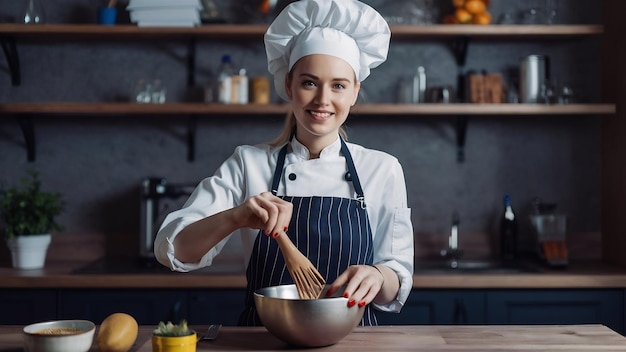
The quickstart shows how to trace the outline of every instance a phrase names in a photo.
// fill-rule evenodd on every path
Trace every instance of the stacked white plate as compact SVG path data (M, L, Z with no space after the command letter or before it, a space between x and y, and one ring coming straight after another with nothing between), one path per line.
M131 21L141 27L192 27L201 24L200 15L200 11L202 7L199 0L130 0L126 9L129 11Z

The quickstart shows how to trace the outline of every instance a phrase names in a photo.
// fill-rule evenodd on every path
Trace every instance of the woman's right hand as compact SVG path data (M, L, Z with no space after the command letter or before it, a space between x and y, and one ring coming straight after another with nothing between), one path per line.
M276 238L282 231L286 231L291 219L293 208L293 204L278 197L269 192L263 192L261 194L251 197L241 205L233 209L235 212L235 216L241 227L257 228L263 230L266 235L271 235Z

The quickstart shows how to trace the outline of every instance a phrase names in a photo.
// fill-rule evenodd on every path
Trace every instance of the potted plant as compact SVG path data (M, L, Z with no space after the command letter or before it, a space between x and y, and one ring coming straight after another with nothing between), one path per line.
M62 228L56 221L56 217L61 213L64 203L59 193L45 192L41 190L41 182L38 172L30 170L29 177L20 178L20 186L7 187L0 185L0 212L6 240L12 256L12 263L14 268L23 269L39 269L44 266L47 250L51 240L51 231L58 231Z
M186 320L182 320L180 324L166 323L160 322L157 327L153 332L152 339L152 352L196 352L197 335L196 332L188 327Z

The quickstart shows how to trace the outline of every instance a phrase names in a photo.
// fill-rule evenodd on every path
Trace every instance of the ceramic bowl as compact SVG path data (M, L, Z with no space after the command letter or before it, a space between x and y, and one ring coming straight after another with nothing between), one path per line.
M194 331L193 335L173 337L157 336L152 335L152 352L196 352L197 335Z
M24 346L26 352L88 352L92 346L96 327L93 322L85 320L60 320L56 321L43 322L29 325L23 328L24 338Z
M259 318L268 331L276 337L294 346L319 347L335 344L351 332L359 323L363 316L365 308L356 306L348 307L348 299L341 297L325 297L326 287L320 299L306 300L300 299L295 285L284 285L264 288L257 290L254 295L254 299ZM343 290L338 290L338 294L342 294Z

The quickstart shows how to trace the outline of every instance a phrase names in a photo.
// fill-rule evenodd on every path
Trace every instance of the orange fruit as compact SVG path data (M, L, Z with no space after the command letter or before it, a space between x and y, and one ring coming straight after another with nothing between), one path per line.
M492 19L492 18L489 12L485 11L485 12L478 14L473 17L472 22L473 24L486 25L490 24Z
M486 11L486 4L481 0L470 0L465 2L464 9L471 14L474 15L482 13Z
M465 0L452 0L452 3L455 8L460 8L464 6Z
M455 12L455 16L458 22L459 23L463 24L470 23L472 19L472 14L463 8L458 8Z

